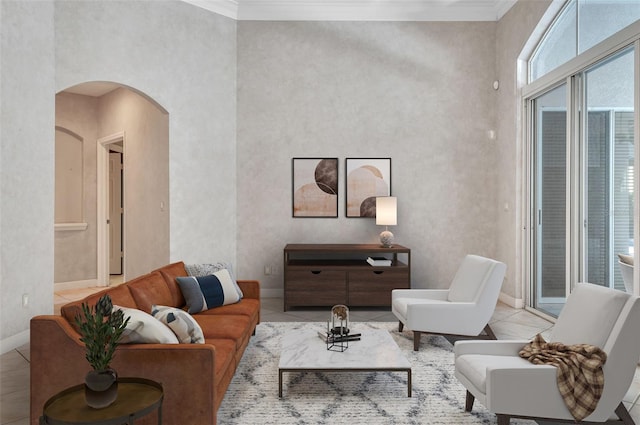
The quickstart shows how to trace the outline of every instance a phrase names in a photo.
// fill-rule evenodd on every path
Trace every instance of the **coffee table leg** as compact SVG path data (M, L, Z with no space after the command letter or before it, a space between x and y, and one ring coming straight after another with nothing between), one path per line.
M278 397L281 398L282 398L282 383L283 373L282 369L279 369L279 388Z
M407 378L408 386L408 397L412 397L412 373L410 368L407 372L408 374L408 380Z

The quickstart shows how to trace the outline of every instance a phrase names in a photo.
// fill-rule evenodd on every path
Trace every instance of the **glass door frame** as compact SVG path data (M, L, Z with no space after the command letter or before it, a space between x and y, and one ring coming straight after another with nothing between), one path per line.
M522 258L524 304L526 309L551 319L555 318L535 308L537 279L536 274L537 237L536 184L536 134L539 124L535 101L539 97L563 84L567 85L566 95L567 113L567 175L566 266L566 292L567 296L578 281L583 280L586 272L586 261L582 261L585 246L581 243L582 211L584 199L581 186L582 161L581 140L585 140L587 120L580 120L582 112L586 110L586 101L583 94L583 73L595 65L619 54L630 48L634 50L634 109L634 197L634 245L640 245L640 204L639 200L640 178L640 31L630 38L628 29L613 36L549 74L522 89L523 137L525 148L522 155L524 169L525 167L523 189L527 195L523 197L524 248L525 252ZM635 272L634 277L634 294L640 294L640 272ZM640 249L634 249L634 264L640 264ZM633 29L640 29L640 22L632 25Z

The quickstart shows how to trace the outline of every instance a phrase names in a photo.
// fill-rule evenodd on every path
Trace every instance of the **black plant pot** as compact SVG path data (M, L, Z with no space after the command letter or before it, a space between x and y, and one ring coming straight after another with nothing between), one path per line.
M97 409L105 408L112 404L117 398L118 391L117 374L113 369L107 369L103 371L90 370L85 377L85 399L88 406Z

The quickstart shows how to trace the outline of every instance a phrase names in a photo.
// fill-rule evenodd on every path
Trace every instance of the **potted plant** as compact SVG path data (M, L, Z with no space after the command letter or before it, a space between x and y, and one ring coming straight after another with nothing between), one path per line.
M85 377L85 398L89 406L95 408L104 408L113 403L117 397L117 373L110 366L121 336L129 321L129 317L125 318L121 310L114 310L110 296L106 293L99 300L95 306L91 307L82 302L82 313L74 318L82 336L80 340L86 345L86 358L92 368Z

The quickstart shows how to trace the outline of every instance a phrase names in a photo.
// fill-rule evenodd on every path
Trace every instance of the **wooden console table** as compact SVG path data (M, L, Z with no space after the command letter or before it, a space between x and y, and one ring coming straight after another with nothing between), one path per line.
M410 288L410 263L411 249L400 245L384 248L377 244L287 244L284 249L284 311L294 306L332 306L338 304L344 304L348 306L391 306L391 290ZM391 266L374 267L365 262L369 256L384 257L392 260Z

